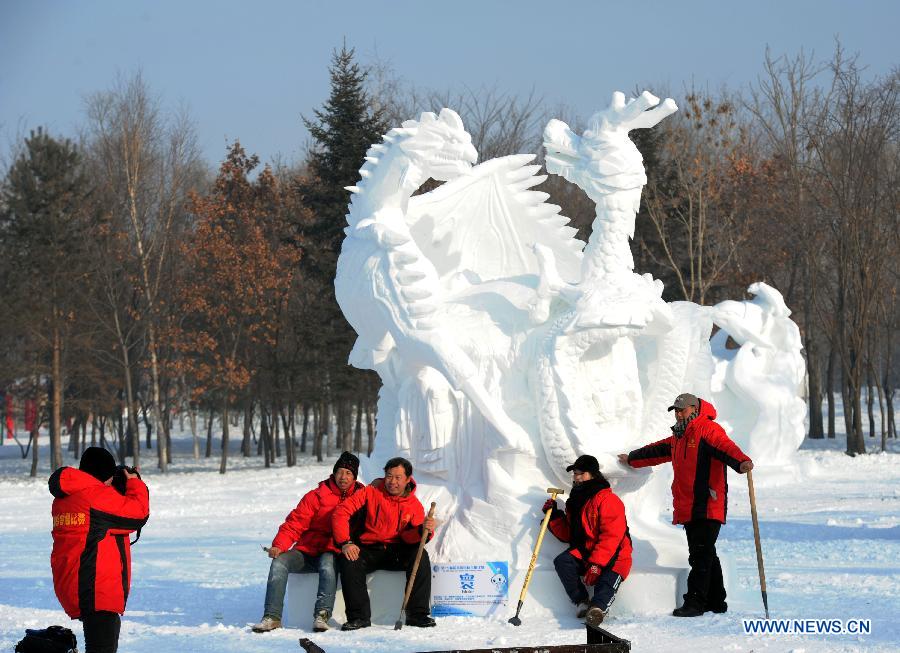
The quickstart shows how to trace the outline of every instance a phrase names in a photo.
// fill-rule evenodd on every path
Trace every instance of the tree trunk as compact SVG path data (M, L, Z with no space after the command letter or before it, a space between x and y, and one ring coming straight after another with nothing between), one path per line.
M316 440L315 451L318 463L323 461L323 449L322 442L324 437L327 443L328 435L328 429L330 421L329 406L325 401L319 407L317 414L318 427L316 433Z
M152 446L152 433L153 429L147 414L147 408L145 403L141 400L141 415L145 425L146 433L146 448L151 450Z
M251 453L251 431L253 416L253 408L254 402L250 399L245 406L243 423L241 451L243 457L249 457Z
M828 430L827 434L829 439L834 439L836 436L836 417L834 372L836 353L833 344L830 349L827 368L826 387L826 398L828 406Z
M148 348L150 356L151 387L152 397L152 409L154 421L157 427L158 466L162 473L167 473L168 460L167 433L168 429L164 429L161 400L159 369L155 328L151 321L148 325Z
M212 453L212 434L214 418L214 411L212 407L210 407L208 412L206 428L207 433L206 440L205 458L210 458Z
M366 412L366 424L368 444L367 445L367 455L370 457L374 449L375 432L374 423L372 412L372 405L371 400L367 399L365 408Z
M322 427L324 432L325 450L325 456L330 459L332 455L332 435L337 432L337 428L332 429L332 406L329 402L325 402L323 408Z
M121 408L117 411L116 420L117 442L116 451L117 449L118 464L125 464L125 441L126 437L125 428L125 420Z
M881 446L881 450L882 452L886 451L887 428L886 413L886 407L884 404L884 394L880 376L876 374L875 376L879 410L880 420Z
M61 337L58 326L54 326L52 340L52 374L50 436L50 449L51 467L54 471L63 465L63 460L61 446L61 431L62 395L63 383L61 365Z
M200 444L199 435L197 427L197 418L195 405L188 398L189 423L192 435L193 451L193 458L197 461L200 457Z
M807 341L807 357L809 430L808 437L812 439L824 439L822 412L821 367L816 338L809 334Z
M871 360L867 366L866 389L867 410L869 425L869 437L874 439L875 435L874 403L875 393L873 392L872 371Z
M295 465L295 455L293 437L291 432L292 422L289 416L290 410L286 414L282 406L278 406L278 413L281 418L284 437L284 444L286 464L289 468Z
M897 438L896 424L893 401L894 392L891 388L886 394L886 399L888 418L888 437ZM889 386L885 387L889 389Z
M362 430L363 408L364 401L361 397L356 406L354 437L353 451L358 454L360 453L362 446Z
M38 424L39 420L35 419L35 426L30 435L32 446L32 457L30 475L33 478L37 476L39 457L39 448L38 444L39 428Z
M270 431L267 413L261 402L260 409L260 444L264 458L264 465L267 469L271 466L269 454L270 450Z
M272 430L272 443L275 447L270 447L270 454L273 464L276 459L281 457L280 433L280 426L278 416L278 411L277 406L273 404L271 412Z
M229 427L229 422L228 403L227 398L222 403L222 412L221 416L222 432L222 444L221 453L220 474L225 474L226 470L228 451Z
M309 403L303 403L303 417L300 448L301 453L306 453L307 449L307 442L310 413L311 408Z

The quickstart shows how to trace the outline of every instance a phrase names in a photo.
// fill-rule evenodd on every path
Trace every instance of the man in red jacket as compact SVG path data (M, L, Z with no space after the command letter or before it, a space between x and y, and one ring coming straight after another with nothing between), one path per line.
M290 573L317 573L319 577L317 593L313 614L313 630L319 633L328 630L328 623L333 611L337 586L335 555L338 551L332 535L332 514L336 507L365 487L356 480L360 460L350 452L344 451L336 462L331 476L305 495L280 527L268 551L271 562L267 585L263 619L251 629L258 634L280 628L287 581Z
M415 495L416 485L412 475L412 465L407 459L391 458L384 467L385 476L354 495L335 509L333 517L334 539L341 548L340 568L347 620L341 629L349 631L371 626L371 611L365 576L378 569L405 571L409 578L420 541L426 529L432 535L437 521L426 519L423 506ZM423 549L420 565L415 577L407 607L406 625L420 627L432 627L436 624L429 614L431 586L431 568L428 553ZM365 521L362 527L355 530L350 524L358 519Z
M577 607L577 617L585 617L588 625L597 626L602 622L612 603L620 583L627 577L631 567L632 546L623 503L612 491L609 484L600 471L598 459L589 455L582 455L565 470L573 472L573 489L566 503L565 512L559 509L555 500L547 499L542 511L552 510L548 528L557 538L571 545L554 559L555 568L568 596ZM593 597L589 599L586 585L593 588Z
M63 466L54 472L49 479L49 489L54 498L51 509L53 518L51 563L55 592L65 612L72 618L82 620L86 653L116 653L121 622L120 615L124 613L131 582L129 534L141 528L149 518L149 491L137 474L125 468L125 495L120 494L111 484L117 464L109 451L99 447L89 447L83 452L78 469Z
M684 525L688 541L690 570L684 604L673 611L675 617L697 617L708 611L723 613L728 609L720 561L716 553L715 545L721 525L725 523L727 507L726 465L742 474L753 468L753 463L727 435L720 425L715 422L716 412L712 405L688 392L678 396L668 410L675 411L676 423L672 428L672 436L619 456L620 462L636 468L672 462L674 474L672 488L674 509L673 523Z

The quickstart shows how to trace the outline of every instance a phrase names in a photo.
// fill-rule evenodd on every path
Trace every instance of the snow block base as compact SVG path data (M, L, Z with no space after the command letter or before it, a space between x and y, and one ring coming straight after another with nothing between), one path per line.
M621 585L611 611L613 617L635 614L668 614L681 602L681 596L686 590L687 569L656 567L646 571L636 566ZM522 619L550 617L569 615L572 610L571 603L565 594L554 570L540 567L534 572L521 615ZM405 590L405 574L401 572L378 571L367 577L373 624L393 625L399 617L403 594ZM282 619L285 626L311 631L314 605L318 580L317 574L290 574L288 582ZM509 587L509 614L514 614L515 605L526 570L512 570ZM346 622L344 599L339 586L336 598L332 625ZM726 584L729 568L723 558L723 564L726 568Z
M369 575L367 580L372 616L371 620L373 624L394 625L399 616L407 579L404 572L378 571ZM318 575L313 573L289 574L282 621L288 627L312 631L313 611L318 584ZM343 624L346 620L344 599L339 585L331 624Z
M635 566L620 587L609 612L613 618L630 615L669 614L681 601L682 594L686 591L688 569L657 567L647 571ZM534 572L520 617L524 621L535 618L560 617L571 617L574 608L564 591L555 570L538 567ZM514 614L516 602L527 570L512 570L509 588L509 614Z

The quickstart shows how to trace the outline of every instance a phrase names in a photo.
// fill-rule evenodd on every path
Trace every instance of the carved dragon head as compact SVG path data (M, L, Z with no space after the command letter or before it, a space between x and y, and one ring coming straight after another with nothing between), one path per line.
M466 173L477 160L477 152L471 141L471 135L465 130L461 118L454 110L443 108L438 116L432 112L423 112L418 120L409 120L402 123L402 128L392 131L404 137L397 140L397 144L410 159L408 172L404 176L418 177L420 181L431 178L441 181L448 181Z
M628 136L630 130L651 127L678 109L673 100L667 99L660 104L658 98L646 91L637 98L627 101L621 92L614 93L609 107L594 114L588 121L588 127L580 137L563 122L555 119L550 121L544 131L544 145L546 149L546 165L548 172L560 175L581 187L596 201L598 196L614 191L642 187L646 182L642 156Z

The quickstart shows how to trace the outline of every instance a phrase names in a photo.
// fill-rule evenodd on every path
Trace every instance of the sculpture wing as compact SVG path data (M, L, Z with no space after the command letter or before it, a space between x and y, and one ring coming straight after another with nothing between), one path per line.
M539 275L539 265L532 246L538 242L553 251L560 275L565 281L574 282L579 278L584 243L575 238L576 230L568 225L569 219L559 213L560 207L546 202L548 194L530 189L545 180L547 176L535 174L541 166L530 164L535 155L525 154L496 158L474 167L469 174L455 179L428 193L411 198L406 215L414 240L444 280L460 272L474 272L482 282L529 274Z

